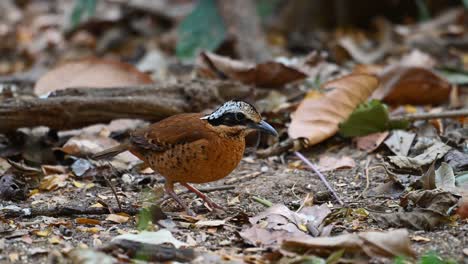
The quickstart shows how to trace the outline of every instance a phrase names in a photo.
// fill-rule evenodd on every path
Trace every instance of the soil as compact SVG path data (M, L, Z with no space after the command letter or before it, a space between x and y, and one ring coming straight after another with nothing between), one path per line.
M228 208L225 213L211 212L192 194L183 195L184 199L200 216L210 220L221 219L241 213L251 217L264 210L265 206L253 200L252 195L276 203L283 203L291 209L296 209L300 206L307 194L313 194L315 203L328 203L333 211L339 210L339 206L328 194L324 186L317 176L300 165L294 155L289 154L281 157L274 157L267 159L258 159L252 156L246 156L235 171L223 180L201 186L221 186L226 183L235 185L235 189L210 192L209 197ZM119 234L136 231L136 218L132 217L125 223L119 224L105 220L108 215L88 216L77 216L70 217L48 217L40 216L32 218L2 219L0 246L0 263L9 263L12 257L23 263L48 263L49 252L55 252L54 257L75 247L96 247L106 243ZM181 218L181 209L173 200L168 200L162 204L162 210L169 216L163 222L179 240L194 244L193 248L199 253L210 252L240 260L260 260L267 252L260 248L255 248L245 244L238 234L244 223L231 220L228 225L218 227L196 228L187 224L187 218ZM365 208L370 211L377 206L385 207L389 210L396 210L399 201L386 198L366 198L363 192L366 187L365 166L369 158L369 166L380 163L382 154L368 154L358 150L348 142L346 144L334 143L313 148L307 155L315 163L321 155L342 156L351 156L357 164L353 169L338 170L325 173L327 178L348 207L353 208ZM414 250L420 255L432 250L444 257L451 258L461 263L464 257L463 250L468 244L468 226L466 221L459 220L449 225L444 225L432 231L409 231L413 241ZM48 205L71 204L88 207L97 203L98 198L117 208L116 201L110 188L103 183L95 183L92 188L77 187L72 181L82 182L86 185L92 181L82 181L76 178L68 178L66 186L50 192L41 192L20 203L9 202L23 208ZM111 179L124 207L142 206L142 200L149 192L147 186L160 186L162 178L157 175L140 175L129 173L135 178L129 182L128 176L120 177L115 176ZM333 235L349 232L372 230L385 230L369 218L362 218L349 221L345 218L334 222L335 226ZM369 189L385 182L386 176L382 169L374 169L369 174ZM100 223L94 226L75 223L78 217L97 219ZM145 177L153 179L151 183L139 184L137 180ZM48 235L40 235L37 231L49 231Z

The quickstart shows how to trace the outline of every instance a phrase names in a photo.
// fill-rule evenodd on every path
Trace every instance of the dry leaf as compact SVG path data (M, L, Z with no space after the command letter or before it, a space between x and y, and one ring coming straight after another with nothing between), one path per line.
M379 88L373 93L372 98L381 100L386 103L398 105L409 104L422 105L429 104L434 105L443 103L448 101L451 89L450 83L440 77L430 70L419 67L414 67L394 66L386 70L379 76L380 84Z
M407 156L411 147L413 141L415 137L414 133L407 132L403 130L396 130L392 132L392 134L384 143L391 151L397 155L402 156Z
M51 191L65 186L66 184L66 179L68 178L68 174L55 174L53 175L49 175L44 177L39 186L39 190Z
M376 220L378 224L387 227L406 227L418 230L431 230L443 223L448 221L449 216L448 213L449 209L458 203L459 198L448 191L435 190L430 190L414 191L407 194L402 200L403 207L413 208L409 211L404 211L392 213L375 213L370 215Z
M329 231L327 227L321 227L321 225L326 216L332 211L324 204L321 206L305 207L299 212L294 212L290 210L285 206L281 204L278 204L271 207L254 217L249 218L249 221L252 225L252 227L244 228L239 234L245 241L253 245L258 246L275 247L279 243L285 239L304 239L311 236L307 233L316 232L315 235L319 235Z
M83 135L76 136L69 139L63 146L60 150L70 155L81 156L85 155L94 154L98 152L108 148L113 147L119 144L119 142L111 138L97 135L85 134L81 134Z
M150 76L137 70L133 65L117 61L92 58L65 63L50 71L40 78L36 83L34 90L36 95L44 95L58 90L62 90L71 87L114 87L144 84L148 84L152 83Z
M322 256L328 256L335 251L343 249L348 253L363 253L370 257L389 257L402 256L415 257L415 254L411 247L411 244L407 229L398 229L386 232L365 232L350 234L346 234L333 237L325 237L309 238L301 240L295 240L289 239L283 242L282 249L294 252L308 252L308 254L314 254Z
M208 52L202 52L198 60L198 70L199 74L205 77L213 78L226 77L233 80L237 80L243 83L250 84L261 87L279 87L294 81L306 78L308 76L301 71L282 63L273 61L262 63L256 65L251 63L235 60Z
M96 219L84 218L76 218L75 221L77 224L94 225L99 225L100 223L100 221Z
M127 216L116 214L109 214L106 218L107 221L111 221L117 223L124 223L128 221L129 219L129 217Z
M223 226L225 224L225 220L203 220L195 223L195 226L198 227L214 227Z
M318 166L320 171L324 172L333 170L347 168L351 168L355 167L355 163L353 159L350 157L345 156L340 158L338 158L327 156L321 156L319 160Z
M166 229L162 229L156 232L150 232L144 231L138 234L128 234L120 235L112 239L112 243L118 243L122 240L126 240L131 241L154 245L159 245L165 243L169 243L173 245L177 248L182 246L186 246L187 244L178 240L173 236L171 232Z
M291 138L308 138L310 146L323 141L334 135L338 130L338 125L349 117L349 116L359 104L365 102L378 85L378 81L376 77L364 74L351 74L324 84L323 89L334 89L318 99L305 98L292 116L292 120L288 132Z
M354 139L358 148L365 151L369 153L372 152L378 148L387 137L389 133L388 131L383 131L385 132L381 132L370 134L368 135L355 138Z
M389 161L399 168L403 169L414 170L418 170L422 166L430 164L437 158L438 159L443 158L446 153L452 148L440 141L430 139L428 138L420 137L415 146L415 150L420 144L422 153L414 157L398 156L388 156ZM422 143L424 141L428 142Z

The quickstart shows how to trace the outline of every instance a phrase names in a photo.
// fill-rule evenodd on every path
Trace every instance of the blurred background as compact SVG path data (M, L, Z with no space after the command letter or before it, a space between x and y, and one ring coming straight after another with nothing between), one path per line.
M456 0L437 1L433 0L394 0L372 1L319 0L313 1L304 0L288 1L283 0L231 1L201 0L197 1L187 0L53 0L49 1L35 0L5 0L0 2L0 75L34 81L49 68L65 61L88 57L114 58L137 66L139 70L150 73L154 80L169 78L181 78L189 72L201 50L212 51L229 57L256 62L261 62L281 56L289 57L308 54L313 51L320 51L331 61L344 65L348 63L381 63L414 49L418 49L438 59L443 66L465 70L468 39L465 26L467 19L465 9L468 5L468 1Z

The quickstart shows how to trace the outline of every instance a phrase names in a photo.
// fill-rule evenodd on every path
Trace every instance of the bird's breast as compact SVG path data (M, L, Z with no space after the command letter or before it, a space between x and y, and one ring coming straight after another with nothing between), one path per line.
M209 139L203 139L193 142L185 144L179 144L164 152L158 153L151 153L146 156L146 161L153 169L161 174L169 180L177 182L203 183L218 180L225 177L235 169L242 158L245 147L245 143L244 138L233 139L218 137L214 137Z

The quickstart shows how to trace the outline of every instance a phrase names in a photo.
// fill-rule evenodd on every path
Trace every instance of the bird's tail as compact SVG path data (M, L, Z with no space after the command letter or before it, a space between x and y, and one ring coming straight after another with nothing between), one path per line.
M127 144L121 144L114 147L104 150L93 155L91 158L97 160L104 159L108 159L113 157L127 150L128 150L128 148Z

